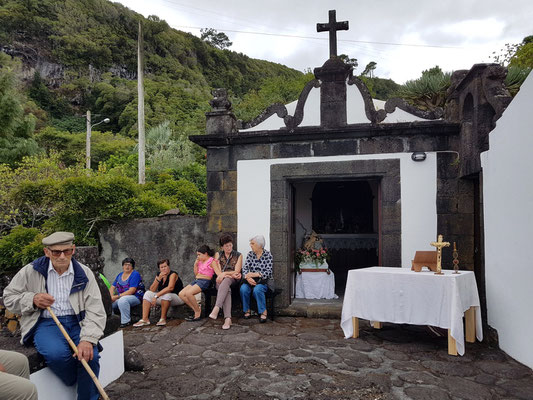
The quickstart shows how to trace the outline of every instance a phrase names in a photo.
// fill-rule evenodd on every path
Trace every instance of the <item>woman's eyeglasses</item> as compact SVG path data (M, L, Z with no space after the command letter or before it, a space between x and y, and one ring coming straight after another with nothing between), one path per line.
M72 248L67 248L69 249L59 250L48 249L50 252L54 257L58 257L61 256L62 252L65 256L69 256L73 253L74 249Z

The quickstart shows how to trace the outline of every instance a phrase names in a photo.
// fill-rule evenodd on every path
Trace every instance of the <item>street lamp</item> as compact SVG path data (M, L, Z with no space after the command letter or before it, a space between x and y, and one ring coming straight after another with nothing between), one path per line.
M110 122L110 118L105 118L97 123L91 125L91 112L88 110L86 114L87 131L86 136L86 169L91 169L91 140L92 128L102 123L106 123L106 124Z

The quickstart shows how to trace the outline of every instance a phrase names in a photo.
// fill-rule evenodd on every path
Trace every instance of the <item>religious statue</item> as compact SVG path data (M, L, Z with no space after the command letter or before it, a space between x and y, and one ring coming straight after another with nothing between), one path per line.
M321 250L324 246L323 240L320 237L317 233L313 230L309 236L306 236L306 238L303 245L304 249L309 250L307 251L317 250Z
M442 275L441 267L442 249L444 247L449 247L451 243L447 242L443 242L443 235L439 234L437 242L431 242L430 245L436 247L437 249L437 270L434 274L441 275Z

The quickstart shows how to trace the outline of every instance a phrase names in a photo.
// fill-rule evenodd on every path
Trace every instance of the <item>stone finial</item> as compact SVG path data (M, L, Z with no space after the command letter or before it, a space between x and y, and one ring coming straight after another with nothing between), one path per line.
M212 110L206 113L206 134L232 134L237 132L237 121L232 111L231 103L228 99L226 88L217 88L212 91L213 99L209 101L212 108Z
M231 103L228 99L227 94L227 89L223 88L218 88L212 90L213 99L209 102L212 107L212 111L231 111Z

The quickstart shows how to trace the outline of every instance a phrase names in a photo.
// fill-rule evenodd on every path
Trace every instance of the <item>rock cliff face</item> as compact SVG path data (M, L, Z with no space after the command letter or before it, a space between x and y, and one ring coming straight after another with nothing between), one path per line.
M65 80L67 72L72 69L61 64L50 61L47 55L40 52L39 49L20 43L14 43L16 44L0 46L1 51L13 57L20 59L22 63L21 78L24 82L31 82L36 71L40 74L41 78L47 82L47 86L55 89L60 87ZM87 76L91 83L99 82L103 73L109 72L114 76L130 80L136 79L137 75L136 71L128 70L125 66L115 65L112 66L106 71L99 70L90 64L87 67L88 71Z

